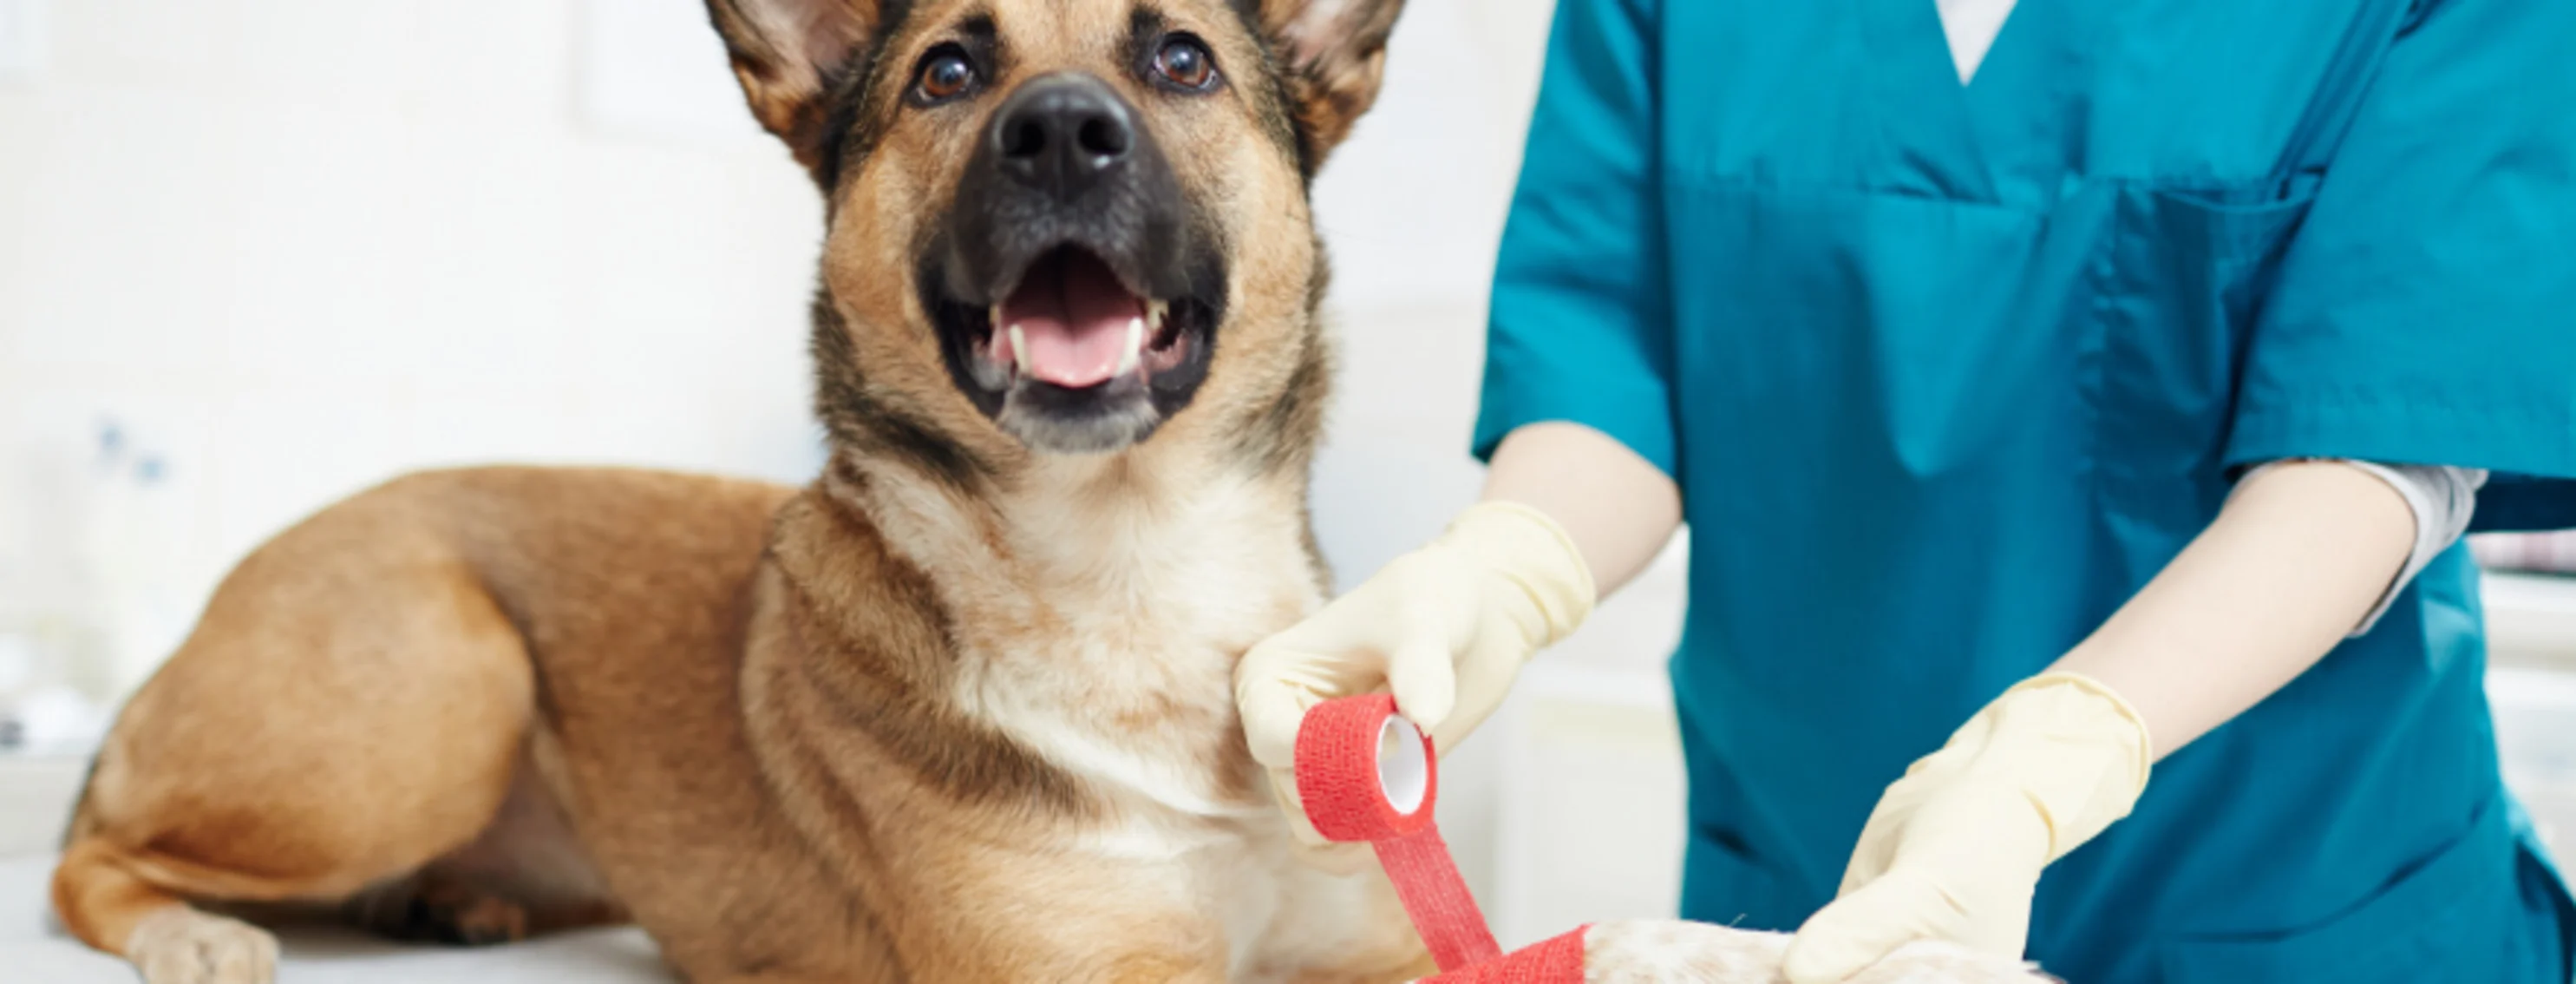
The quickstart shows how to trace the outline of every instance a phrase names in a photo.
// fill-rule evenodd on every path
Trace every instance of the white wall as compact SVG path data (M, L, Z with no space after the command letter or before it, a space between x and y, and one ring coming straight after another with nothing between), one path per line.
M0 622L67 618L115 636L112 686L128 683L169 647L221 570L258 541L317 506L409 467L490 460L637 462L801 478L817 460L800 347L820 212L811 188L748 123L678 135L614 126L587 110L577 87L590 15L565 0L52 0L45 70L0 86L0 606ZM661 69L733 103L720 49L701 26ZM701 16L683 0L602 0L689 27ZM96 433L112 424L127 437L119 477L101 474ZM158 461L158 482L134 481L142 457Z
M1414 0L1390 45L1387 82L1379 102L1317 180L1315 206L1336 265L1332 300L1344 357L1328 454L1318 467L1317 505L1323 543L1346 583L1432 534L1454 509L1472 499L1481 472L1465 454L1479 378L1486 285L1519 157L1528 104L1533 97L1550 4L1545 0Z

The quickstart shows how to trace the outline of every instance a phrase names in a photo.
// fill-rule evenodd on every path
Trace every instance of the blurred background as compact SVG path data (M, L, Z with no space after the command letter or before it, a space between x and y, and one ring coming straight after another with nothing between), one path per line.
M654 465L804 481L820 462L803 348L821 208L805 176L750 122L698 0L0 0L0 851L46 847L104 716L182 637L217 578L249 548L323 504L411 468L494 461ZM1315 479L1316 522L1329 559L1345 585L1427 537L1474 494L1480 474L1464 452L1478 377L1485 288L1546 34L1550 0L1413 0L1393 45L1384 97L1317 183L1314 198L1337 268L1331 304L1344 357L1330 442ZM1660 667L1680 614L1680 546L1537 668L1496 726L1452 760L1444 777L1444 825L1508 946L1598 919L1668 913L1676 896L1681 774ZM2501 705L2519 786L2537 811L2576 826L2576 674L2576 586L2538 573L2492 577ZM2546 540L2480 544L2501 567L2576 566Z

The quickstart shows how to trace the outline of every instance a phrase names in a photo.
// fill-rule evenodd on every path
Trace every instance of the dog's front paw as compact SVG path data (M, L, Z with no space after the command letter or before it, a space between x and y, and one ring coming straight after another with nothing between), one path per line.
M279 947L273 934L234 919L210 915L182 905L172 905L142 919L128 937L124 954L140 971L146 984L273 984Z
M1669 920L1629 920L1594 925L1585 936L1585 978L1588 984L1647 984L1651 982L1687 982L1691 984L1775 984L1790 937L1781 933L1748 931L1717 925ZM2040 984L2052 980L2024 964L1940 943L1914 943L1855 976L1848 984Z

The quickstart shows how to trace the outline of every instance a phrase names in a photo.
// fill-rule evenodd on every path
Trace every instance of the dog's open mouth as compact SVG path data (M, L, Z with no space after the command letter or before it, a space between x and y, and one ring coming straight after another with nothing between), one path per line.
M1164 419L1183 408L1206 374L1215 342L1216 305L1196 296L1156 297L1136 288L1094 251L1068 243L1040 252L999 302L979 306L938 290L940 278L925 276L924 291L934 291L937 326L953 376L980 409L1022 440L1047 451L1106 452L1144 438Z
M1058 247L1032 264L1010 296L987 310L980 337L971 337L977 326L968 326L972 372L979 386L1000 391L1020 377L1070 390L1081 390L1132 377L1143 383L1186 366L1201 342L1195 301L1148 299L1131 292L1104 262L1080 247Z

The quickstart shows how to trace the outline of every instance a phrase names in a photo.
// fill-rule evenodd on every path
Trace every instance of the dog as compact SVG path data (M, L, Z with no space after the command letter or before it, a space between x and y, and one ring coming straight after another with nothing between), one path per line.
M1401 981L1434 971L1381 872L1309 863L1241 740L1231 699L1234 662L1252 643L1320 606L1327 584L1305 514L1331 359L1317 311L1329 276L1305 194L1312 177L1375 98L1400 0L708 0L750 110L813 178L828 207L810 345L829 464L804 488L638 470L491 468L410 474L331 506L263 544L225 577L190 636L124 708L91 768L51 890L70 932L135 964L148 984L267 984L276 974L271 920L322 915L402 938L477 945L578 926L639 923L692 984L894 981ZM1595 933L1606 979L1713 948L1651 925Z
M1397 0L709 0L751 111L811 175L829 204L811 344L829 465L804 489L638 471L487 469L409 475L330 507L262 545L225 578L189 637L121 713L92 770L52 890L67 929L134 962L152 984L243 984L271 979L275 944L241 904L323 907L397 936L476 942L631 918L688 981L1399 980L1429 968L1381 876L1340 876L1302 864L1232 721L1234 657L1319 604L1326 582L1304 516L1330 358L1317 316L1327 268L1307 211L1306 184L1376 95Z

